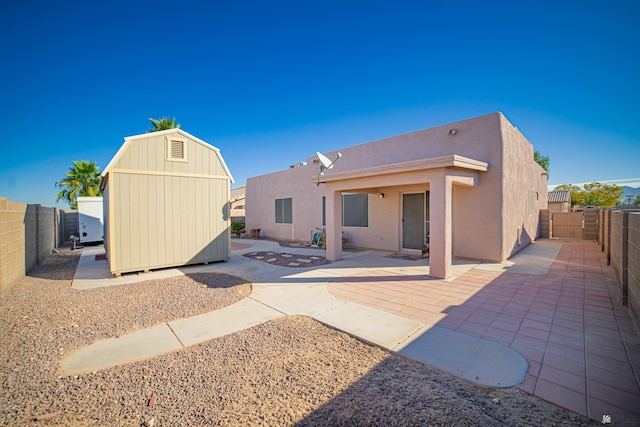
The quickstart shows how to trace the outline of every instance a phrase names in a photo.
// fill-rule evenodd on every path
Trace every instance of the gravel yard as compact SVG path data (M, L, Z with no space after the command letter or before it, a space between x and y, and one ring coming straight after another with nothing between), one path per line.
M0 298L0 425L13 425L172 426L176 425L371 426L454 425L558 425L574 426L598 424L513 388L498 390L476 386L414 361L367 344L306 317L296 316L286 317L195 346L148 360L78 376L59 376L58 365L63 357L75 349L101 339L120 335L156 324L221 308L250 295L250 285L233 276L218 274L200 274L128 285L78 291L69 287L80 254L63 252L50 257Z

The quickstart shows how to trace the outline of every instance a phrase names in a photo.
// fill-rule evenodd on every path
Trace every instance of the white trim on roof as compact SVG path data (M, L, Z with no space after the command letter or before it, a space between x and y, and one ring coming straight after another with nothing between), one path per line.
M154 132L149 132L141 134L129 136L124 138L124 142L111 160L101 174L101 188L106 176L128 147L135 140L147 138L151 136L161 136L174 134L178 134L194 141L204 146L209 149L216 151L226 174L229 176L231 184L235 182L235 181L224 160L218 148L178 128L177 128Z
M360 178L388 174L449 167L455 167L484 172L488 171L489 167L488 163L453 154L444 156L425 159L421 159L381 165L354 170L350 170L318 176L312 177L312 180L323 183L344 180L354 178Z

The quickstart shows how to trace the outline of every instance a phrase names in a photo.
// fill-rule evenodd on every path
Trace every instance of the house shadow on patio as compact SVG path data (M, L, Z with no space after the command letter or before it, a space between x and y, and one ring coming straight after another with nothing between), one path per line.
M615 423L640 423L640 388L635 373L640 371L640 337L626 309L621 305L618 289L610 279L604 257L593 242L543 240L532 245L529 263L515 257L508 263L497 265L481 264L469 269L449 282L426 277L394 275L385 270L365 272L330 282L327 290L336 297L436 326L412 341L418 342L435 330L446 330L502 345L525 356L529 366L523 381L516 388L595 420L601 420L608 414ZM428 359L429 347L418 348L410 344L399 351L419 360ZM339 396L323 410L329 416L344 398ZM352 387L361 389L374 380L367 376ZM448 349L452 354L459 349Z

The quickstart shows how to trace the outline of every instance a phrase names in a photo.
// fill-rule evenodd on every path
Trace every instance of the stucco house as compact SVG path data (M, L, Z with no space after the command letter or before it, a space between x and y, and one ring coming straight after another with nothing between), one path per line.
M178 128L128 137L102 173L100 184L104 197L105 248L111 272L116 276L122 273L228 260L230 256L230 216L229 211L230 185L234 181L218 149Z
M571 197L569 191L552 191L548 193L548 208L550 212L566 213L570 211L571 203Z
M452 257L458 257L503 262L538 237L539 209L547 209L547 172L534 161L533 146L500 112L345 148L338 150L342 155L332 168L319 173L321 163L316 155L285 170L247 179L246 193L246 228L261 228L261 235L296 240L309 240L315 227L325 226L327 235L326 257L331 260L341 259L343 232L350 245L381 250L419 252L427 241L430 247L430 275L441 278L450 277ZM337 152L325 153L330 160L338 158Z

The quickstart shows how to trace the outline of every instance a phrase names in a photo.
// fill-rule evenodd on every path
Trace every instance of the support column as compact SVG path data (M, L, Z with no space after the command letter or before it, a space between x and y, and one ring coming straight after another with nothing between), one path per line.
M342 192L331 190L327 184L326 191L326 259L332 261L336 261L341 259L342 251Z
M431 276L444 279L451 275L452 253L452 185L451 180L444 171L436 175L430 183L430 253L429 257L430 273Z

